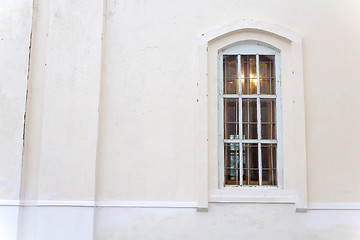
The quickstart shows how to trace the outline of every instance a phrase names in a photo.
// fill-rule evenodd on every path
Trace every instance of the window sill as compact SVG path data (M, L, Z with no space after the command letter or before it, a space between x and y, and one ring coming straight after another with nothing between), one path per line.
M234 203L238 202L251 203L295 203L296 198L295 197L295 192L291 190L280 189L276 188L270 188L266 187L262 188L258 187L254 188L236 188L230 187L232 188L214 189L209 191L209 202L216 203Z

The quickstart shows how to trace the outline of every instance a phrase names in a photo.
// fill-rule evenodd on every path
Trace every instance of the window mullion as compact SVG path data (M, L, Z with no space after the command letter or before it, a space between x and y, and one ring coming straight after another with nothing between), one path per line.
M257 53L256 58L256 67L257 87L257 124L258 140L260 141L262 137L261 134L261 122L260 95L260 69L259 60L259 56ZM258 146L258 158L259 178L259 185L262 186L262 163L261 148L261 144L259 141Z
M259 97L260 93L260 72L259 68L260 70L259 63L259 55L256 55L256 69L257 85L257 94Z
M242 126L242 98L241 91L242 93L241 84L241 57L242 56L238 55L238 85L239 103L239 108L238 110L239 114L238 118L239 130L239 139L243 139ZM244 185L243 184L243 153L242 155L243 147L241 142L239 145L239 166L240 172L239 176L240 182L240 186Z

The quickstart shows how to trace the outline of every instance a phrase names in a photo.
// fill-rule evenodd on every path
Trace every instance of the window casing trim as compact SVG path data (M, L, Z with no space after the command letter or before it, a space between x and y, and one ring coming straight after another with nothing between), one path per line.
M266 199L270 202L276 202L281 199L281 195L291 192L293 201L298 211L307 209L306 147L305 120L304 89L302 45L302 40L300 35L278 25L249 19L246 19L220 27L207 33L200 34L197 41L196 62L197 67L196 88L196 118L197 182L197 209L208 209L209 200L220 194L222 199L226 198L226 194L235 193L237 197L231 197L231 202L242 202L244 198L248 202L257 202L263 191L267 191L271 195ZM218 186L217 167L215 173L214 162L214 156L217 160L218 154L214 155L214 150L218 148L218 144L214 145L214 138L217 142L218 135L214 136L213 127L218 128L218 124L212 125L218 117L214 115L214 96L210 96L214 90L213 84L217 85L217 75L213 75L212 71L216 70L217 62L217 51L240 41L248 40L264 42L276 47L282 55L282 63L281 68L282 76L287 81L281 83L282 91L282 124L284 137L283 146L284 172L284 179L292 178L284 184L283 189L259 189L259 191L251 191L253 195L244 197L241 193L246 191L216 189L212 179L216 174L216 186ZM211 48L217 49L215 54ZM215 68L212 61L216 61ZM216 109L218 104L216 100Z

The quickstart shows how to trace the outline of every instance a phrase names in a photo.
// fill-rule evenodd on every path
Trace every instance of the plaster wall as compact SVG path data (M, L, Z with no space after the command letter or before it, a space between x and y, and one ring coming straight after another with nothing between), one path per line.
M261 4L262 8L257 8L246 1L240 6L236 3L226 3L234 7L222 11L217 1L208 2L205 7L198 1L190 10L180 2L168 3L128 2L107 1L105 22L103 30L103 5L98 2L86 4L87 11L73 11L85 7L82 3L72 3L51 1L38 3L35 24L31 74L27 129L29 141L25 143L24 179L27 198L36 199L38 194L44 199L94 199L96 157L99 163L96 169L98 200L142 200L191 201L196 199L196 153L195 136L196 40L201 33L236 20L246 19L258 19L287 27L303 36L307 139L308 185L309 201L355 202L359 200L357 175L353 172L357 165L354 142L345 143L345 138L355 138L358 129L349 130L360 116L357 109L348 110L344 105L355 101L358 84L353 65L358 51L356 43L359 38L359 31L351 31L356 27L359 8L357 1L327 2L330 10L321 10L316 2L309 9L304 2L284 3L280 7L280 2ZM334 142L338 142L337 152L326 151ZM316 61L331 53L335 56L329 61ZM98 146L98 100L101 105ZM339 91L339 100L335 101L329 96ZM323 136L330 133L337 137L333 141ZM340 18L330 17L334 10ZM319 12L323 13L321 20L316 16ZM60 169L68 173L65 179ZM101 41L102 33L104 37L103 48ZM336 61L338 68L331 67ZM343 181L351 184L338 184ZM339 177L334 179L335 171ZM103 74L100 82L101 70Z
M281 205L273 204L209 204L210 211L205 213L201 212L197 212L193 209L163 209L135 208L130 209L126 208L101 208L97 209L96 239L207 239L215 240L220 239L277 239L282 240L293 239L297 240L306 239L316 240L325 239L343 239L352 240L359 239L360 235L360 211L312 211L305 214L294 214L294 207L290 204Z
M0 97L0 178L0 199L5 200L17 200L20 193L21 168L22 160L23 134L27 78L30 38L32 18L32 0L18 0L10 1L2 0L0 3Z
M0 239L9 240L14 240L17 238L18 224L18 219L19 207L15 206L0 206Z
M179 1L172 2L160 1L152 2L146 1L135 3L131 1L108 1L106 25L104 76L103 80L101 136L100 151L101 165L99 169L99 199L151 200L155 199L180 200L194 199L195 193L194 183L195 175L194 135L195 95L194 90L196 71L195 63L196 55L196 39L203 33L226 24L244 19L253 19L281 25L303 36L303 48L305 95L308 177L308 201L355 202L360 201L359 180L356 171L360 167L356 150L357 142L346 139L356 139L360 129L355 127L360 115L358 108L348 108L358 100L357 90L360 87L356 71L356 59L360 49L357 43L360 39L359 26L360 7L359 2L354 0L341 1L231 1L225 2L213 0L184 3ZM141 151L135 150L141 146ZM132 174L138 173L138 178Z
M18 239L25 240L31 240L35 239L42 240L50 239L59 240L67 239L72 240L89 240L93 239L93 228L94 208L78 207L26 207L22 209L23 213L19 226L17 235ZM16 239L16 238L3 238L7 240Z
M57 200L61 199L72 200L94 200L95 173L98 125L98 112L101 64L101 43L103 4L98 1L40 1L36 3L33 42L33 47L31 53L31 60L28 109L27 115L24 163L23 191L22 198L28 200Z
M95 239L104 240L127 239L215 239L237 239L241 236L248 239L303 239L320 240L324 239L333 240L340 239L355 240L360 238L360 211L336 210L316 210L305 213L295 213L293 204L210 204L208 212L198 212L193 208L132 208L104 207L95 208L79 207L24 207L26 214L19 226L23 226L18 230L16 214L18 207L0 207L0 238L6 240L13 240L17 239L26 240L30 239L45 240L51 239L86 240Z
M296 213L293 204L211 204L207 213L198 213L192 204L197 201L197 168L196 141L196 107L197 41L202 34L230 23L244 19L254 19L288 28L303 37L303 57L305 90L308 203L327 204L319 208L338 208L359 209L360 195L359 157L357 151L360 114L358 91L360 87L357 59L360 51L360 0L326 1L247 0L154 1L109 0L105 1L34 1L20 0L7 1L0 0L0 120L0 239L139 239L216 239L223 238L236 239L240 236L256 239L274 236L280 239L359 239L359 210L311 210L303 214ZM23 133L25 106L26 106L25 141L23 150ZM216 186L216 176L211 175L211 187ZM26 207L19 207L17 200L24 200ZM32 34L30 58L29 52L31 28ZM210 168L210 174L218 173ZM26 103L26 88L29 92ZM37 206L42 203L49 206Z

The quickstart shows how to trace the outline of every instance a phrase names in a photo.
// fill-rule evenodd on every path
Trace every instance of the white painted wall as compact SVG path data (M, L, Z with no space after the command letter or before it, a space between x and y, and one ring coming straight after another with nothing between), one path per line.
M113 239L156 239L160 240L165 239L209 239L213 240L222 239L276 239L280 240L295 239L309 239L313 240L328 239L343 239L352 240L359 239L360 235L360 211L346 212L322 211L313 211L308 213L294 214L294 207L291 205L284 205L270 204L266 205L258 204L210 204L208 213L197 212L193 209L157 209L139 208L135 209L119 208L101 208L97 210L97 218L96 239L108 240Z
M9 207L1 206L0 209L0 239L9 240L14 240L17 238L18 224L18 219L19 207L15 206Z
M360 110L355 105L360 99L358 93L360 86L357 59L360 52L360 0L326 1L267 1L263 0L221 1L135 1L127 0L87 1L35 1L34 13L31 0L0 0L0 174L0 239L6 239L137 239L141 237L149 239L237 239L240 235L253 239L273 237L279 239L359 239L359 211L350 209L360 209L360 178L357 172L360 167L357 150L359 130ZM296 213L293 204L211 204L207 213L196 212L193 205L197 200L196 90L198 39L202 34L242 19L252 19L282 26L302 36L305 91L307 158L307 194L310 208L346 209L350 210L310 210L306 213ZM26 110L26 130L24 156L22 157L24 116L26 88L29 92ZM29 80L27 84L30 36L32 30ZM27 205L18 211L18 200ZM96 203L105 206L95 208Z
M36 5L33 40L33 47L31 53L31 58L29 92L29 108L27 113L24 164L25 164L23 181L24 187L23 199L56 200L60 199L83 200L94 200L96 155L97 145L99 97L101 66L101 36L102 32L103 4L98 1L39 1Z
M151 3L142 2L138 5L128 1L108 1L108 13L106 21L106 27L104 67L100 132L99 157L101 163L99 167L98 196L99 200L143 200L178 201L195 200L196 196L195 173L196 168L195 151L195 60L196 34L193 29L188 27L188 22L183 22L184 16L171 17L176 6L155 2Z
M345 139L356 139L359 132L351 128L359 118L360 110L345 108L358 98L356 92L360 84L355 70L357 54L360 50L357 43L360 37L359 32L353 30L359 28L359 2L354 0L344 1L299 1L295 2L279 1L274 2L262 1L231 1L225 2L214 0L186 4L179 1L169 3L165 1L142 1L135 4L131 1L108 1L108 16L106 21L105 62L103 85L100 157L103 163L99 169L99 199L146 200L186 200L194 198L194 190L195 172L190 170L195 167L194 157L194 128L193 121L195 114L194 88L196 72L195 64L196 56L196 39L202 34L226 24L244 19L260 20L288 28L303 37L303 45L305 93L308 176L308 197L310 201L322 201L347 202L360 201L359 182L355 169L360 168L356 151L356 141L349 142ZM338 100L332 97L337 92L341 93ZM165 144L163 148L160 152L160 144ZM137 172L141 178L133 177Z
M74 240L89 240L93 239L93 226L94 208L80 207L47 207L31 208L26 207L23 209L22 224L18 234L19 239L26 240L31 240L35 239L44 240L48 239L61 240L65 239Z
M0 199L13 200L18 199L20 192L21 166L22 157L23 133L25 107L25 103L27 84L27 73L29 53L31 27L32 19L32 1L28 0L17 0L11 1L1 0L0 3L0 167Z

